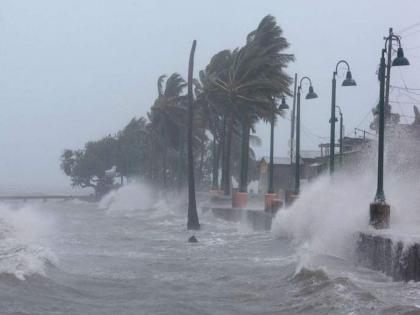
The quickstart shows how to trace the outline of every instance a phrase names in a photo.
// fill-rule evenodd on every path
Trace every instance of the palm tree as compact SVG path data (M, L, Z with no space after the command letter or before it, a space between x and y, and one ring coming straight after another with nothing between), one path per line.
M245 156L248 156L248 138L252 117L265 118L271 113L272 99L281 94L290 94L289 87L292 79L282 71L287 64L295 58L289 54L283 54L279 52L289 47L286 39L280 35L283 33L273 17L268 15L261 21L256 30L248 34L246 46L232 51L223 51L217 54L217 61L222 61L224 66L214 67L221 70L209 75L211 96L217 99L223 99L225 106L225 118L226 130L224 152L224 179L223 188L226 195L230 195L230 152L233 130L237 121L242 123L244 167L244 175L242 179L241 188L246 191L246 165Z
M213 137L213 140L211 141L212 163L212 182L211 186L213 190L218 190L218 172L219 166L220 152L221 152L219 144L221 136L220 131L221 127L222 119L219 113L219 107L212 102L207 96L202 84L196 79L194 84L196 85L195 94L197 97L196 103L199 116L198 118L197 127L203 130L209 130ZM203 71L200 71L200 77L202 78L202 82L205 80ZM205 147L204 146L204 142L202 142L201 148Z
M179 149L179 144L182 140L182 131L186 123L186 108L182 105L183 97L181 94L186 85L184 80L179 74L174 73L165 81L165 89L163 89L163 84L166 77L165 75L160 76L158 80L158 96L153 105L149 117L150 121L151 121L153 137L162 161L162 180L163 188L167 189L168 157L168 150L175 149Z
M201 110L207 122L207 127L213 137L212 148L213 161L212 174L212 189L215 190L219 189L219 181L218 177L219 173L219 163L221 154L225 155L224 145L225 141L226 120L225 115L226 111L225 100L213 83L213 78L223 75L230 64L231 55L231 51L227 50L223 50L213 56L205 69L199 72L200 81L198 82L199 90L198 100L200 105ZM222 178L222 184L224 181L224 175L225 163L223 163ZM221 162L225 161L224 157Z
M261 102L256 103L246 106L242 112L242 119L243 135L241 176L239 192L247 192L247 179L250 123L251 120L255 121L262 119L274 123L275 116L278 112L274 105L273 100L281 94L290 94L289 86L291 83L291 77L283 71L289 61L293 61L294 57L289 54L283 54L280 52L289 47L287 40L283 37L281 28L277 25L274 17L268 15L261 21L256 30L250 33L247 37L247 46L254 50L258 56L254 58L260 61L259 73L256 73L256 79L253 84L262 98Z

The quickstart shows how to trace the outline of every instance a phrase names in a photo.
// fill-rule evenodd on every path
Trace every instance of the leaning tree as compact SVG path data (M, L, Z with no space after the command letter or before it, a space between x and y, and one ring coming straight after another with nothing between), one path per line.
M180 144L183 140L183 132L186 122L186 109L183 105L183 99L185 98L182 94L186 84L183 78L179 74L174 73L165 81L165 88L163 87L165 75L160 76L158 80L158 96L151 108L149 118L151 125L150 135L153 139L153 143L154 147L152 151L157 153L153 158L161 160L161 180L163 188L167 190L168 173L171 168L168 167L168 153L172 150L179 150Z
M188 154L188 211L187 228L190 229L196 230L200 229L200 225L197 212L195 190L194 167L193 140L193 118L194 110L193 81L193 77L194 57L196 46L196 40L194 40L192 44L189 60L188 75L188 134L187 138Z

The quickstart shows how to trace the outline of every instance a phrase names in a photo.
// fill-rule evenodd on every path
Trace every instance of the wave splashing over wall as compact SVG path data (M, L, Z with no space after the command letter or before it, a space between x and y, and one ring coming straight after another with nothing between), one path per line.
M45 275L46 267L48 263L54 263L56 259L55 255L48 249L48 237L53 229L53 221L33 205L26 205L23 207L14 207L3 203L0 207L0 274L11 274L22 280L27 276L35 274Z
M131 211L142 209L148 209L152 207L154 203L154 197L153 190L147 185L143 183L132 183L134 184L129 184L122 187L117 190L113 190L104 196L99 203L99 208L107 209L108 212Z
M332 177L326 174L304 187L299 197L291 207L278 213L273 224L273 230L278 236L291 239L293 243L298 245L302 256L302 260L308 262L316 255L329 255L346 259L352 257L355 249L358 232L369 229L369 206L374 200L377 184L377 152L372 150L365 154L358 165L354 165L344 170L338 170ZM419 148L419 140L405 133L402 142L400 134L395 132L389 134L387 139L385 161L385 176L384 187L387 201L391 206L391 227L388 232L396 235L398 231L415 231L420 234L419 224L420 220L419 208L420 202L417 192L420 188L418 177L420 173L419 164L419 157L413 148Z

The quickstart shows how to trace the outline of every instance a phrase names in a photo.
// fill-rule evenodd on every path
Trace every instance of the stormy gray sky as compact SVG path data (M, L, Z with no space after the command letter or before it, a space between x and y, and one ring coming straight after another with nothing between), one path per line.
M342 1L332 0L208 1L74 0L70 1L44 0L1 0L0 8L0 193L19 191L61 191L70 190L69 180L59 170L59 156L64 148L81 148L86 141L114 133L131 119L146 114L156 95L156 80L160 74L178 72L186 77L188 55L192 39L197 39L196 70L203 68L213 54L221 50L243 45L246 34L253 29L267 13L276 17L291 45L289 52L294 53L297 60L287 69L290 74L309 75L319 96L318 100L302 101L303 149L317 149L317 143L327 141L332 72L337 61L344 58L349 61L358 86L354 88L337 88L337 104L343 107L347 134L356 126L367 129L371 119L370 110L377 101L378 89L376 71L384 36L391 25L397 33L401 31L403 46L412 66L392 70L392 85L420 88L420 2L415 0L362 0ZM420 102L420 91L409 93L395 88L391 95L394 110L406 116L412 116L412 104ZM289 120L280 120L275 133L275 156L286 156L290 128ZM269 127L260 123L257 133L263 140L263 145L256 149L259 156L268 154ZM401 122L410 122L411 117L403 117Z

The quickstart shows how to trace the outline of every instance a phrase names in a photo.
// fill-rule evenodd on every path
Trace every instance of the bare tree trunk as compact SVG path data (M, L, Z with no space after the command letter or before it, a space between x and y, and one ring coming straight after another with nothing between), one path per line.
M193 76L194 56L196 45L196 40L194 40L192 44L189 61L188 76L188 185L188 216L187 227L190 231L190 229L196 230L200 229L200 225L197 212L195 191L194 170L193 143Z

